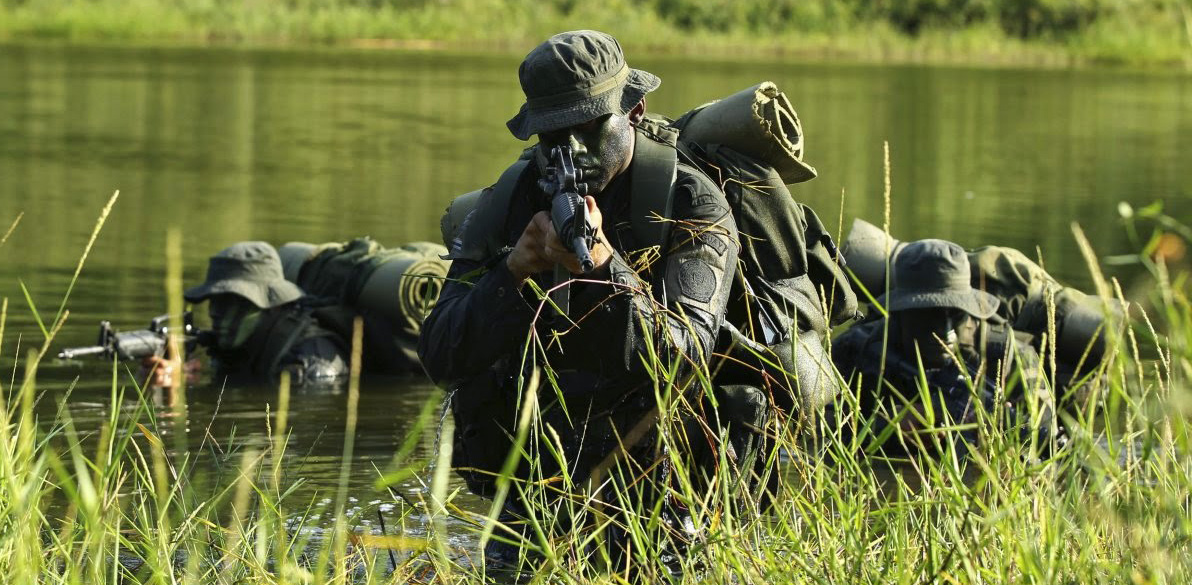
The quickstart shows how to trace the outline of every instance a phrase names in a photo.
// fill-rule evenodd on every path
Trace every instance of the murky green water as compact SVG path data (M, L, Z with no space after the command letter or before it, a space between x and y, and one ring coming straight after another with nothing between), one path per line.
M523 147L503 127L522 101L515 77L519 57L377 52L186 50L0 46L0 231L23 212L24 218L0 252L0 295L10 302L0 364L10 370L15 356L42 340L19 284L23 282L40 311L53 315L102 206L116 188L122 195L75 288L61 344L89 343L100 318L133 329L164 310L164 240L169 225L184 231L186 281L201 281L207 256L232 242L250 239L323 242L367 234L388 245L438 237L438 216L452 196L490 183ZM893 233L906 239L941 236L971 246L994 243L1041 251L1050 271L1076 285L1088 282L1068 225L1080 223L1100 255L1131 252L1116 212L1119 200L1139 205L1162 199L1174 216L1192 220L1192 77L1178 74L1087 71L1046 71L630 59L665 81L648 108L671 115L769 78L789 94L806 126L808 159L822 174L794 191L830 224L860 216L881 223L884 141L889 141L893 171ZM390 498L372 486L374 465L383 470L421 405L439 396L423 379L372 380L363 390L352 490L361 503ZM187 437L217 470L232 437L265 444L265 405L275 400L270 388L191 389ZM339 470L346 397L342 394L296 394L290 419L294 432L292 477L308 477L310 492L331 490ZM50 364L42 371L45 413L73 378L81 378L68 403L80 426L95 425L109 407L110 373L102 365ZM399 488L412 494L421 488L411 480ZM164 432L178 434L180 424L165 422Z

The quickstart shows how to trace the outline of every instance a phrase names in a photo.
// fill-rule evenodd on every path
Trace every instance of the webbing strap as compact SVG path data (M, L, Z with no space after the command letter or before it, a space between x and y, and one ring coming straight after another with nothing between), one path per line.
M677 152L674 146L663 144L639 130L636 137L631 176L631 226L639 247L665 246L669 236L673 203L673 189L676 176Z

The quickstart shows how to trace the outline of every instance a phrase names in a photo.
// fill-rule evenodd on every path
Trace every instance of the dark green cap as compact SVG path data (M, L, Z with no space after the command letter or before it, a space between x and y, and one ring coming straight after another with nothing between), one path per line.
M892 271L893 282L891 291L876 301L891 312L910 309L946 307L960 309L979 319L987 319L995 313L1000 302L997 298L983 291L972 288L970 281L970 267L967 254L958 244L938 239L927 239L907 243L893 260Z
M241 242L228 247L210 258L206 281L202 284L185 291L184 296L188 302L197 303L217 294L233 294L248 300L261 309L273 308L299 299L304 295L300 287L284 279L280 257L276 250L267 242Z
M530 52L520 66L519 78L526 100L517 115L506 123L514 137L525 140L536 134L580 124L606 114L624 115L648 93L661 85L658 77L645 71L628 68L620 44L610 35L599 31L581 30L556 34Z

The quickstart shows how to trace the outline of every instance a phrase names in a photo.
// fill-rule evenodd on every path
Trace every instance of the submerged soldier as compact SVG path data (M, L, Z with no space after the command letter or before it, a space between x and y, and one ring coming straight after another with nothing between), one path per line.
M186 301L207 302L214 331L200 336L217 369L217 379L228 378L262 382L276 380L282 370L290 370L292 382L303 384L335 383L346 378L347 357L356 317L362 318L362 370L368 373L389 374L422 373L415 350L420 323L436 301L448 263L440 257L448 251L441 245L415 241L396 248L386 248L366 236L349 241L318 244L289 242L276 251L266 242L237 243L211 258L206 283L185 292ZM173 359L150 359L145 366L158 366L151 386L174 387ZM197 361L186 364L187 376L193 376Z
M212 329L204 345L215 370L215 379L243 383L272 383L287 371L293 383L309 385L334 384L347 379L349 346L344 336L323 326L310 308L303 304L304 294L300 287L284 279L281 261L276 250L266 242L242 242L228 247L210 258L205 282L184 292L184 298L191 303L207 302ZM162 358L149 358L147 365L156 371L152 385L170 387L177 384L170 362Z
M677 160L675 150L645 124L645 95L661 83L656 76L627 66L620 45L610 35L593 31L573 31L553 36L528 54L518 72L527 101L506 126L522 141L537 135L537 147L482 195L451 246L452 267L438 303L424 324L418 349L430 377L454 391L452 407L456 421L455 465L475 493L492 495L494 478L510 450L514 416L537 359L523 358L529 334L543 341L545 355L560 391L545 386L537 390L544 440L563 448L557 460L532 439L516 473L526 480L533 460L542 478L564 474L577 489L591 482L599 489L605 474L624 489L629 481L615 479L616 469L632 466L664 474L656 433L657 404L654 383L658 363L678 367L679 387L660 390L676 399L685 392L688 373L711 356L728 299L738 251L736 226L722 190L699 171ZM576 254L563 245L550 219L551 198L540 186L553 148L570 146L595 235L591 270L583 270ZM630 216L634 207L657 196L660 189L673 192L670 238L650 262L642 262L644 243ZM533 292L548 289L572 277L567 315L558 315ZM490 542L489 561L510 562L517 553ZM507 517L524 512L524 502L510 503Z
M992 415L1001 409L1011 424L1029 428L1032 423L1019 417L1029 411L1041 412L1034 424L1034 431L1050 432L1049 388L1036 375L1039 357L1029 345L1012 336L998 340L997 345L975 333L1001 321L998 298L969 285L969 259L961 247L948 241L927 239L905 244L893 262L891 291L875 300L889 315L884 319L877 313L843 333L833 342L832 357L839 371L852 385L860 385L860 415L876 416L877 425L898 424L905 433L903 437L928 442L939 433L925 428L933 419L939 425L968 424L957 446L962 449L975 442L974 422L980 408ZM1032 401L1034 409L1016 408Z
M999 246L984 246L967 252L971 287L988 293L999 300L996 314L999 319L976 331L979 341L988 336L994 345L1010 336L1015 336L1044 356L1048 355L1050 347L1055 346L1056 370L1052 384L1059 392L1060 401L1067 404L1078 400L1076 395L1087 391L1093 373L1105 358L1106 341L1110 331L1120 326L1124 317L1119 303L1102 299L1062 285L1041 267L1016 249ZM842 248L854 276L859 295L879 295L884 288L887 262L893 264L908 245L889 236L876 226L857 218ZM1055 342L1044 344L1045 337L1055 336ZM1050 376L1050 367L1044 370Z

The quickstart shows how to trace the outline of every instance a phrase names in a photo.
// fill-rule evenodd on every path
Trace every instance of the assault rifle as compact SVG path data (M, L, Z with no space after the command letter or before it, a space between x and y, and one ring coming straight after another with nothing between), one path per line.
M95 345L63 349L58 355L58 359L72 359L90 356L100 356L106 359L137 360L147 357L164 355L171 332L168 325L170 315L163 315L153 318L146 329L120 332L115 331L109 321L101 321L99 329L98 339ZM187 352L192 351L197 344L204 343L209 333L197 330L194 326L192 313L188 310L183 317L183 335Z
M574 252L579 260L582 272L587 273L595 267L589 251L595 243L596 228L592 226L584 197L587 193L587 185L579 182L583 179L581 171L575 168L570 146L557 146L552 148L549 163L544 178L540 179L539 186L552 198L551 217L554 228L564 246L570 251Z

